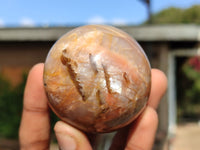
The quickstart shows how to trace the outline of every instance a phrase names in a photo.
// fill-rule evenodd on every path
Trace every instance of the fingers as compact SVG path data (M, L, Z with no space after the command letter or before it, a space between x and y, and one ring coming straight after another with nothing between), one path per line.
M85 134L84 134L78 130L65 123L61 121L58 121L55 126L54 129L57 139L59 145L61 150L92 150L90 143Z
M156 131L158 123L158 119L156 111L152 108L148 106L140 117L139 117L130 130L128 140L127 145L125 149L126 150L151 150L153 145Z
M133 150L137 149L142 150L148 150L152 149L153 141L154 143L155 134L157 129L158 123L158 118L157 114L155 110L157 108L160 101L166 90L167 86L167 79L163 72L160 72L162 71L156 69L152 69L152 84L151 91L149 99L147 108L144 111L139 118L135 121L130 129L126 147L126 150Z
M43 72L43 64L39 64L35 66L34 66L31 70L28 77L27 82L25 89L24 96L24 101L22 118L20 127L19 134L20 145L21 149L48 149L49 145L50 126L49 121L49 116L47 100L43 87L43 78L42 80Z
M162 97L165 93L167 86L167 79L164 73L161 71L157 69L152 69L152 80L151 91L148 103L148 105L155 109L157 108Z
M48 149L49 145L50 130L49 119L48 107L47 100L43 87L42 79L43 71L43 64L39 64L35 66L30 72L25 90L24 97L24 103L23 112L19 135L21 149ZM149 101L149 105L147 108L136 122L130 131L129 138L126 149L129 150L134 146L134 147L143 149L147 150L152 148L153 141L157 126L157 115L154 109L157 108L160 99L163 95L166 89L167 83L166 76L160 71L152 68L152 87ZM87 138L83 133L76 129L62 122L58 122L55 127L55 132L61 149L66 149L68 148L80 150L83 149L91 150L92 149L89 142Z

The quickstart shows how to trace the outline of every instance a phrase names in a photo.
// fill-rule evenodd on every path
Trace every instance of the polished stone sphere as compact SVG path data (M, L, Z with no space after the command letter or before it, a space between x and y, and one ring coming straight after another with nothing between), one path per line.
M101 25L89 25L76 28L62 36L53 46L49 52L45 61L44 76L44 85L48 98L50 107L57 115L60 119L77 128L86 132L97 133L111 132L127 125L135 119L142 111L146 106L150 92L151 82L151 70L149 62L144 52L137 42L124 32L114 27Z

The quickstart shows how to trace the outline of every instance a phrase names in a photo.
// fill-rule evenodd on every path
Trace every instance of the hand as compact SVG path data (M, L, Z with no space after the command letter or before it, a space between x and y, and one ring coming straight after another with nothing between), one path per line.
M43 72L44 64L38 64L32 68L29 74L24 94L24 102L22 118L19 133L19 137L21 150L26 149L35 149L40 150L49 149L50 133L50 124L49 109L46 95L43 86ZM158 119L156 111L160 100L164 94L166 90L167 84L167 80L164 74L160 71L156 69L152 69L152 84L150 97L148 103L148 105L139 118L132 124L127 132L128 136L125 147L126 150L133 150L137 149L146 150L150 150L153 144L158 123ZM58 143L61 149L78 150L92 150L92 148L86 134L71 126L61 121L58 121L54 128Z

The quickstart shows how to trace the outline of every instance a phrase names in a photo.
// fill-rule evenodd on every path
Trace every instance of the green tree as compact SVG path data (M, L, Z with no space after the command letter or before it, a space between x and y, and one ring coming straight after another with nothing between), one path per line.
M183 10L182 23L192 23L190 22L200 24L200 5L195 5L197 6L194 6L185 10L184 12Z
M24 73L22 76L22 82L18 85L16 87L12 87L11 83L7 80L4 76L0 75L0 138L18 139L18 131L20 124L21 117L23 104L23 98L24 90L27 78L27 73ZM51 130L53 130L53 128L57 120L58 121L59 120L57 116L51 111L50 110L51 120Z
M186 81L181 81L185 83L186 83L184 87L178 87L180 88L184 88L184 93L182 93L180 101L179 100L180 115L185 115L191 118L196 119L200 119L199 117L200 115L200 100L199 102L200 96L200 58L199 56L195 56L190 58L189 58L182 67L182 72L185 77Z
M20 122L21 116L22 107L23 95L26 79L27 75L25 73L23 76L23 81L17 86L13 88L10 82L2 76L0 76L0 116L1 120L0 121L0 137L13 138L17 138L18 136L18 130Z
M152 15L152 23L155 24L180 24L191 23L200 24L200 5L195 5L189 8L184 9L173 7L168 8L161 11ZM147 22L144 23L147 24Z

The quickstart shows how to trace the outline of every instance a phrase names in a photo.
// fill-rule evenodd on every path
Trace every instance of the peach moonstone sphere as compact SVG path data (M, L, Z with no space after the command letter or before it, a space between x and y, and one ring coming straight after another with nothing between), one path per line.
M146 105L149 96L151 83L151 71L149 62L141 47L127 34L120 30L113 27L100 25L87 25L73 30L61 37L53 46L49 52L45 62L44 75L44 85L49 101L50 106L60 119L77 128L86 132L95 133L111 132L125 126L134 120L139 115Z

